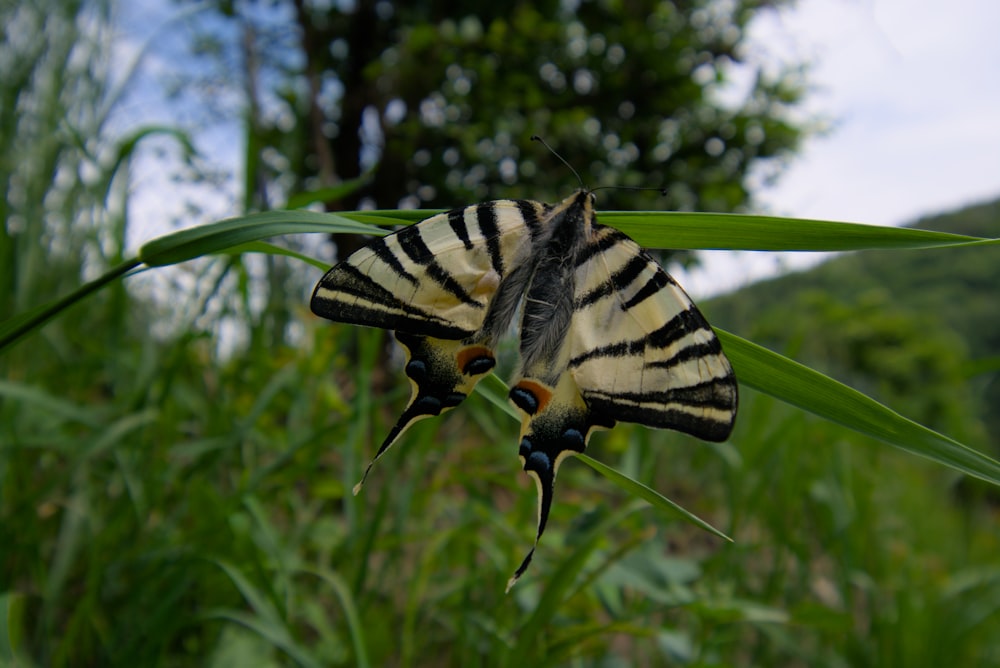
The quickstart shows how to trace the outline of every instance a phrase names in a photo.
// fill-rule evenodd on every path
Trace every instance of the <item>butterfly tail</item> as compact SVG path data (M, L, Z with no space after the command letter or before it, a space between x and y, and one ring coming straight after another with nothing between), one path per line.
M493 351L484 345L396 332L396 338L405 347L407 354L406 373L411 383L411 397L408 405L381 445L353 490L355 496L359 493L374 464L402 435L415 422L428 417L438 416L460 404L472 391L479 380L495 366Z
M507 592L526 571L545 528L554 496L554 485L559 465L567 456L584 452L590 434L595 427L612 427L613 422L596 419L587 407L569 374L563 374L555 388L537 379L523 378L511 388L509 398L523 413L519 455L525 471L535 480L538 494L538 511L536 537L533 546L508 582Z

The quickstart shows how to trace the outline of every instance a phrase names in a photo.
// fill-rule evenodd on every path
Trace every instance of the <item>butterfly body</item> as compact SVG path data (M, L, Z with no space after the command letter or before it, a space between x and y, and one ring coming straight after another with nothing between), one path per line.
M459 404L495 365L495 347L519 316L520 372L511 384L510 399L522 414L519 454L525 470L535 479L540 493L536 545L546 525L558 466L566 456L582 452L592 431L626 421L682 431L707 440L725 440L733 427L738 391L733 373L711 328L674 280L628 236L596 222L592 194L582 189L554 206L520 199L488 202L438 215L377 240L331 269L318 283L310 305L316 314L337 321L392 329L409 354L406 369L412 385L411 401L373 459L373 464L415 420L437 415ZM534 547L510 581L511 586L528 566Z

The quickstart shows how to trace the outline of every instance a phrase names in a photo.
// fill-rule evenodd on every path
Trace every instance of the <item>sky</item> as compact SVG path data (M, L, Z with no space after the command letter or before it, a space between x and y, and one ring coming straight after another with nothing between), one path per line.
M773 57L812 62L807 110L830 120L830 130L823 136L810 138L776 185L757 194L761 213L807 218L894 225L1000 196L1000 42L995 35L1000 19L1000 1L987 0L802 0L795 7L762 14L751 27L753 47ZM729 290L775 273L816 262L817 254L787 254L714 252L703 254L701 267L677 276L693 296L700 297ZM134 219L142 221L135 238L138 244L156 235L158 218L184 218L178 199L162 197L169 185L150 171L137 173ZM221 131L214 141L222 162L228 146L234 161L239 159L238 136ZM166 4L155 0L141 1L143 25L157 25L156 7ZM224 218L234 199L220 197L206 204L206 210Z
M995 34L1000 24L1000 3L993 0L802 0L795 9L766 17L753 26L753 39L763 48L811 61L812 90L806 107L832 120L828 134L809 140L776 186L758 194L765 214L899 226L925 216L1000 197L1000 43ZM778 271L816 262L817 254L790 254L713 252L703 254L701 268L679 278L694 297L726 291Z

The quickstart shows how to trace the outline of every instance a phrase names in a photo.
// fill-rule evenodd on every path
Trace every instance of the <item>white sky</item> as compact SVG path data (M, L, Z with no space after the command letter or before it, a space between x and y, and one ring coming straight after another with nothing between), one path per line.
M809 106L835 122L827 137L812 139L775 187L759 194L768 214L891 225L1000 196L1000 1L988 0L801 0L797 8L755 24L753 36L769 50L808 59L813 65ZM702 267L680 279L694 297L724 291L787 267L815 261L816 254L704 253Z
M808 109L833 121L829 135L811 139L778 183L758 196L766 214L895 225L929 214L1000 196L1000 38L1000 1L989 0L801 0L796 7L762 18L752 27L757 49L813 63ZM729 290L785 268L815 262L816 254L706 253L701 268L678 277L694 297ZM138 222L132 236L136 245L160 233L172 218L189 219L178 196L166 194L178 185L160 175L139 169L133 221ZM142 25L161 25L171 10L158 0L140 1ZM240 158L239 129L214 142L221 163L228 148L234 162ZM226 196L208 204L207 210L218 217L230 215L233 200Z

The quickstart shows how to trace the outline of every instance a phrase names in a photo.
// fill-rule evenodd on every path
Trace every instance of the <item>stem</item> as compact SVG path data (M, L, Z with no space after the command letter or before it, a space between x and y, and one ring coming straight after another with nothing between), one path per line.
M83 285L64 297L47 305L12 318L0 326L0 351L15 343L21 338L32 331L40 327L77 301L81 300L144 263L136 257L125 261L121 264L113 268L100 277Z

